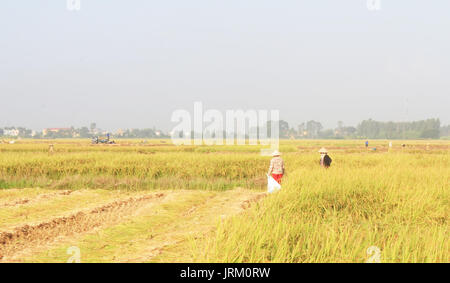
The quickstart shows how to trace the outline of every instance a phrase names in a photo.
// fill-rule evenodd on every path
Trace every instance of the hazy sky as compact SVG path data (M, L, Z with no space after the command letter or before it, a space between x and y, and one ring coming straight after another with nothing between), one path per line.
M396 121L439 118L444 125L450 123L450 1L381 0L381 10L370 11L365 0L292 0L169 0L149 1L81 0L80 11L68 11L65 0L1 0L0 5L0 126L24 126L38 130L47 127L88 126L91 121L104 129L158 127L168 131L175 125L169 121L175 109L193 110L193 103L201 100L206 109L279 109L281 118L293 125L312 119L320 121L327 127L334 127L339 119L347 125L355 125L363 119L390 120Z

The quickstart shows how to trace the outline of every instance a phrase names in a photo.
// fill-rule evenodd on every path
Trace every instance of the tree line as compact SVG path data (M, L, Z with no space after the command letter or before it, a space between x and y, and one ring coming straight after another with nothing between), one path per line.
M361 122L355 127L351 126L345 126L343 122L339 120L337 127L333 129L324 129L321 123L313 120L305 122L297 126L297 128L292 127L285 121L280 121L280 138L309 139L359 139L363 138L374 139L437 139L450 136L450 125L441 127L439 119L430 119L408 122L382 122L369 119Z
M337 121L337 127L333 129L325 129L320 122L311 120L292 127L285 120L280 120L279 125L279 130L280 138L287 139L429 139L450 138L450 125L442 126L439 119L430 119L408 122L383 122L370 119L360 122L356 127L350 126L345 126L342 121ZM22 127L10 127L0 128L0 136L4 137L39 138L90 138L97 136L105 135L109 132L98 129L94 122L88 127L74 128L74 127L53 131L46 131L38 132ZM147 128L148 129L132 129L120 130L110 134L115 138L170 138L169 134L159 130ZM268 125L270 135L270 121Z

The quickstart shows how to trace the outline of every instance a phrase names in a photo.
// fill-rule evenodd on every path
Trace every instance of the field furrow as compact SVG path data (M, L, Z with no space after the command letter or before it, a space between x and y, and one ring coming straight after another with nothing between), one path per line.
M166 196L162 193L154 193L137 197L131 197L127 199L114 201L110 203L87 210L78 211L66 216L53 218L47 221L31 225L27 224L13 228L12 231L4 231L0 232L0 260L19 251L38 245L47 244L56 238L86 232L98 227L115 224L121 220L132 215L142 207L150 204Z
M257 192L243 189L236 189L224 192L190 191L186 190L166 191L115 202L87 211L81 211L70 216L57 218L37 225L19 227L12 233L7 234L3 233L0 237L0 252L3 256L2 262L14 262L18 261L35 262L65 262L68 257L66 251L68 247L74 246L79 247L82 254L82 262L127 262L158 261L174 258L173 251L178 250L177 261L192 258L191 239L204 237L214 230L217 226L218 221L240 213L264 197L265 193Z
M0 207L16 207L22 205L27 205L35 203L42 201L53 199L61 196L65 196L69 195L74 191L70 190L64 190L60 191L54 191L50 193L43 194L39 194L33 197L21 198L19 198L7 201L0 201Z

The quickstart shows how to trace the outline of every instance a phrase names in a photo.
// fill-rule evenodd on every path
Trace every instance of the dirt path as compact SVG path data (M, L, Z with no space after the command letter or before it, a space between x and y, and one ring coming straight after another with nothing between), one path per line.
M236 189L218 194L206 202L192 207L180 217L178 221L171 223L164 233L158 234L153 237L142 246L146 247L136 255L126 255L116 260L119 262L162 262L166 261L175 262L181 262L192 261L189 244L189 240L201 238L206 236L216 228L218 221L222 221L229 217L240 213L251 206L254 203L262 199L267 194L240 189Z

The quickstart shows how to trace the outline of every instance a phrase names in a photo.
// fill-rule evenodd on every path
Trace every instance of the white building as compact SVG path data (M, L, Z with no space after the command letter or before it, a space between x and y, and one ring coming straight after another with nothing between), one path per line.
M3 134L5 136L13 136L15 137L19 135L19 130L15 129L10 130L4 129Z

